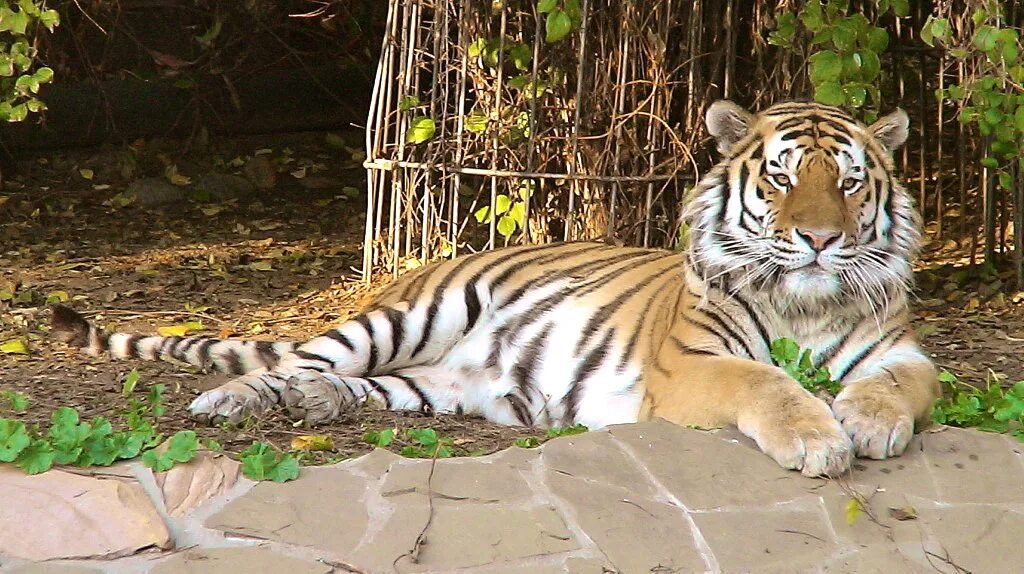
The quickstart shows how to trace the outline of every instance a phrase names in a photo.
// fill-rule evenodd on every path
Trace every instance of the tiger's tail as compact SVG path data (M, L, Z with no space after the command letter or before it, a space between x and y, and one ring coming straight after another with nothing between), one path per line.
M283 356L293 351L299 343L286 342L228 340L199 336L152 336L128 333L108 333L92 324L79 313L64 305L53 305L51 324L52 333L59 339L93 356L108 354L115 359L165 360L182 362L205 369L211 369L230 374L244 374L260 368L273 368Z

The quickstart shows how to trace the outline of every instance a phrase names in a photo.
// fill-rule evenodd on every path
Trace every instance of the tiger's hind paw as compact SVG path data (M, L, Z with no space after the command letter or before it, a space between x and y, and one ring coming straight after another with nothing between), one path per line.
M347 385L335 376L313 371L305 371L288 378L283 394L283 400L289 416L296 420L303 420L311 426L322 424L336 419L356 405L357 399Z
M242 421L252 415L260 413L266 409L265 400L258 392L249 386L239 382L232 381L204 393L192 401L188 409L191 418L203 424L212 425L218 425L225 422L234 424Z

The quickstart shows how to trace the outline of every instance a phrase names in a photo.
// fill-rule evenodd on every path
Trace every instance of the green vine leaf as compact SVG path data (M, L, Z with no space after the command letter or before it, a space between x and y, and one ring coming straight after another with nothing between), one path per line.
M434 120L428 117L422 116L414 118L410 123L410 127L407 129L406 138L409 143L416 144L427 141L433 137L436 127Z
M840 106L845 103L846 97L839 83L834 81L828 81L815 86L814 95L815 100L827 105Z
M546 42L553 43L560 41L570 33L572 28L572 21L569 15L562 10L557 8L548 13L546 20Z
M549 13L555 9L558 4L558 0L539 0L537 7L537 11L542 14Z
M835 82L841 77L843 70L843 62L839 55L832 50L818 52L811 56L809 60L811 67L811 78L813 83L817 85L827 82Z

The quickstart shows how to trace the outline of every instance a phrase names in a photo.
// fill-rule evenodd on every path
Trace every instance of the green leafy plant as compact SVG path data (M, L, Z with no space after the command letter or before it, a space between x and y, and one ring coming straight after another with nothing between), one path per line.
M299 462L293 454L279 451L267 443L263 442L255 442L241 453L242 473L250 479L259 481L268 480L278 482L284 482L296 479L299 474Z
M400 452L402 456L413 458L448 458L454 455L452 447L454 442L453 438L441 437L433 428L411 429L406 433L412 444L403 447Z
M579 0L539 0L537 4L537 11L541 14L546 14L545 23L545 40L549 43L555 43L568 36L571 31L578 30L581 24L581 9Z
M853 111L863 109L866 121L875 121L881 100L879 89L881 66L880 55L888 48L889 36L886 30L873 24L859 9L850 15L850 0L807 0L798 12L784 12L778 15L775 29L769 35L769 43L790 50L803 44L799 40L804 38L813 51L808 60L810 78L816 100L826 104L845 107ZM909 12L909 0L875 0L879 16L891 10L898 17L908 16Z
M584 433L589 431L588 427L582 424L577 424L569 427L552 427L547 430L546 434L549 439L566 436L570 436Z
M519 438L514 441L514 446L522 448L536 448L548 440L555 438L566 436L570 436L588 432L589 428L582 424L578 424L568 427L554 427L547 429L543 440L537 437L532 436Z
M199 447L199 442L195 432L187 429L176 433L168 442L167 447L163 449L159 448L150 449L144 453L142 459L144 464L155 471L160 472L169 470L177 463L184 463L193 459Z
M842 385L837 381L833 380L827 367L815 367L812 358L814 352L810 349L802 349L794 340L787 338L780 338L771 343L771 357L774 363L782 369L809 391L814 392L824 390L835 396L842 389Z
M0 391L0 398L7 403L9 409L17 413L22 413L26 411L30 403L28 397L22 393L11 390Z
M44 472L55 465L68 465L81 467L107 466L119 460L132 459L142 455L143 463L157 471L169 470L174 464L192 460L198 447L198 439L193 431L179 431L169 440L166 448L157 448L164 436L157 432L156 418L163 414L163 385L151 385L143 401L132 397L117 429L108 418L98 416L85 422L75 408L60 406L51 413L49 428L44 432L36 425L29 426L12 419L0 418L0 462L12 463L31 474ZM14 411L22 411L28 407L28 399L19 393L8 392L4 395L11 403ZM126 396L131 396L138 381L138 373L134 371L126 377L121 392Z
M541 445L541 441L536 437L525 437L517 438L514 442L514 446L521 448L535 448Z
M946 389L946 395L936 401L933 411L933 421L951 426L976 428L985 432L1007 433L1024 442L1024 381L1017 382L1009 388L990 382L984 390L963 383L953 374L943 370L939 375L939 379Z
M51 32L60 23L57 11L46 8L45 2L38 0L0 0L0 121L17 122L25 120L31 112L37 112L45 109L45 105L36 97L42 85L52 81L54 73L50 67L38 66L34 37L40 26Z
M485 205L476 211L474 215L478 223L490 223L493 217L497 217L496 230L508 242L517 229L523 229L526 224L526 204L531 194L532 182L527 181L522 184L518 191L518 197L512 197L502 194L497 195L495 199L495 206L493 214L489 205Z
M392 428L381 431L367 431L364 435L363 440L367 443L379 448L384 448L390 445L395 438L396 430Z
M969 25L952 26L947 16L957 16L948 12L949 8L941 8L939 14L930 16L921 29L920 38L929 45L943 47L951 57L966 63L970 72L963 82L936 91L938 101L952 101L959 106L959 122L976 125L979 132L990 140L988 155L982 159L982 165L995 171L999 187L1011 194L1016 186L1014 172L1024 169L1024 158L1020 152L1024 147L1024 59L1022 55L1021 30L1011 25L998 1L978 1L973 3Z

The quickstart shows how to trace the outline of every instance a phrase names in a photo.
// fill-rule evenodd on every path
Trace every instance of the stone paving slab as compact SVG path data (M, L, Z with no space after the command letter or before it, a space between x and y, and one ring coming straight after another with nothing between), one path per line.
M247 573L414 572L493 574L513 573L784 572L1014 572L1024 561L1024 455L1020 443L1003 436L950 428L935 429L916 436L904 457L883 461L858 460L851 474L839 480L810 479L780 468L734 430L698 431L657 420L556 439L535 450L514 448L485 457L433 461L406 459L382 450L329 467L304 469L299 480L285 484L255 483L239 477L237 462L211 454L156 476L137 463L119 465L93 475L54 471L30 478L10 469L0 469L0 571L24 574L243 572Z

